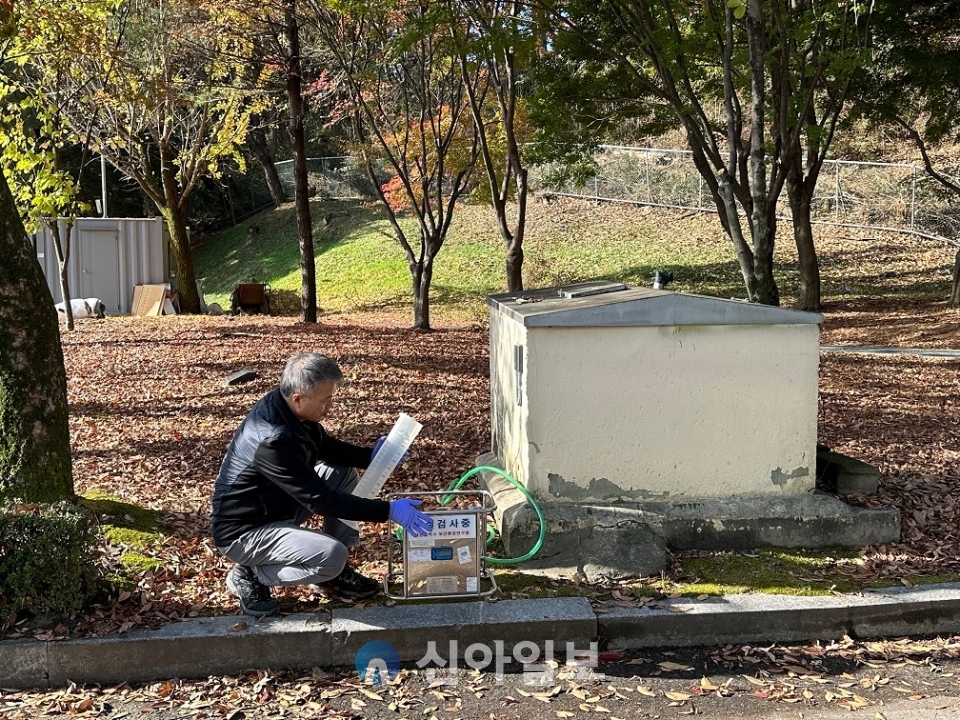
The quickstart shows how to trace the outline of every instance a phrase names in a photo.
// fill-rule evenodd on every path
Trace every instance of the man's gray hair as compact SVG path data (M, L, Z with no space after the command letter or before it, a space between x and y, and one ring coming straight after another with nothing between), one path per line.
M290 399L292 395L298 393L308 395L317 387L327 381L331 381L338 386L343 382L343 373L335 361L321 354L309 352L294 354L287 361L279 386L280 393L286 399Z

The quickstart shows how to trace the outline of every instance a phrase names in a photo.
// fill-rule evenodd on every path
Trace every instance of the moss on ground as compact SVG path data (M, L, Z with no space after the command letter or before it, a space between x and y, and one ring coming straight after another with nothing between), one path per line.
M626 583L620 592L631 592L637 597L656 595L691 597L755 593L813 596L855 592L865 589L878 589L901 585L908 586L960 581L960 575L909 576L869 580L855 577L861 559L852 548L833 548L811 551L779 548L768 548L746 553L722 553L681 559L682 573L679 579L673 580L665 576L645 578ZM515 570L494 572L498 587L507 596L542 598L580 596L590 598L603 592L597 585L568 581L557 581Z
M135 552L128 552L122 556L121 561L125 569L134 572L142 573L146 572L159 570L163 564L159 559Z
M719 595L749 592L795 595L824 595L832 592L852 592L863 586L849 577L857 571L859 557L855 552L849 549L836 548L822 551L806 551L773 548L759 550L753 553L719 554L707 557L683 558L682 565L687 582L672 583L673 589L685 595Z
M494 577L500 591L509 596L538 598L577 597L582 596L589 597L597 592L597 588L588 584L576 584L570 581L554 581L545 577L514 570L494 571Z
M143 552L161 546L164 537L160 529L160 512L125 501L123 498L99 491L93 490L81 495L80 504L94 512L100 524L101 532L110 545L116 546L122 550L119 560L122 572L132 575L140 575L146 572L159 570L162 566L162 561ZM129 583L129 579L121 575L113 574L108 576L112 583L122 588Z
M159 512L151 509L142 507L124 500L120 497L96 490L91 490L81 495L80 503L97 514L101 524L129 528L148 533L155 532L159 526Z
M691 557L682 560L685 582L671 583L671 591L680 593L686 596L735 594L749 592L807 596L854 592L868 588L876 589L900 585L917 585L956 581L960 575L916 576L897 578L870 579L856 576L862 560L851 548L831 548L819 550L801 550L777 548L769 548L750 553L717 554L707 557Z

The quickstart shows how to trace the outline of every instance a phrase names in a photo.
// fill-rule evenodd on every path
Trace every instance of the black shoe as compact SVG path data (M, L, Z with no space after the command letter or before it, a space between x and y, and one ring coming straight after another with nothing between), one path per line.
M235 565L229 572L226 579L227 589L238 598L242 609L245 614L258 617L275 614L279 609L279 603L272 599L269 588L260 582L251 568L239 565Z
M379 581L366 577L358 572L348 564L338 576L320 586L328 590L347 597L360 598L367 598L376 595L382 587Z

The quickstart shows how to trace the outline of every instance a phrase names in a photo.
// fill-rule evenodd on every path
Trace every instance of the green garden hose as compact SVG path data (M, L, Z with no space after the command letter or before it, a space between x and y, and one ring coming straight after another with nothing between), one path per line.
M543 543L546 531L546 523L541 509L529 492L520 483L507 473L500 469L490 466L478 466L463 474L460 478L453 482L447 490L452 492L458 490L469 478L478 473L486 471L494 473L501 476L513 484L524 496L526 500L535 511L539 521L540 529L538 539L532 548L522 556L513 558L499 558L484 556L484 561L491 564L503 565L516 564L532 558L540 549ZM441 506L447 505L452 499L452 494L441 498L440 502ZM488 544L491 538L488 533Z

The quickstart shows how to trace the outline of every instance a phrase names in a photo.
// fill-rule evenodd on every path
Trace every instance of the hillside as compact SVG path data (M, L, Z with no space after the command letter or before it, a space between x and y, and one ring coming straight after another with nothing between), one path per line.
M540 287L599 278L649 286L655 268L671 269L676 279L670 289L727 297L742 297L744 292L738 266L715 215L618 204L559 199L531 203L528 220L524 272L526 287ZM404 257L377 205L350 201L315 201L313 205L318 299L322 314L338 314L373 310L398 318L412 318L412 290ZM942 244L905 235L816 226L823 281L823 297L827 313L863 300L928 303L949 297L954 250ZM206 298L229 308L229 295L236 283L254 278L272 286L276 314L297 315L299 306L300 272L294 205L286 203L196 247L197 277L204 277ZM437 258L432 295L434 324L477 322L487 317L483 296L504 290L502 248L489 207L465 204L457 209L449 237ZM776 263L783 304L788 307L796 295L796 254L788 224L780 223Z

